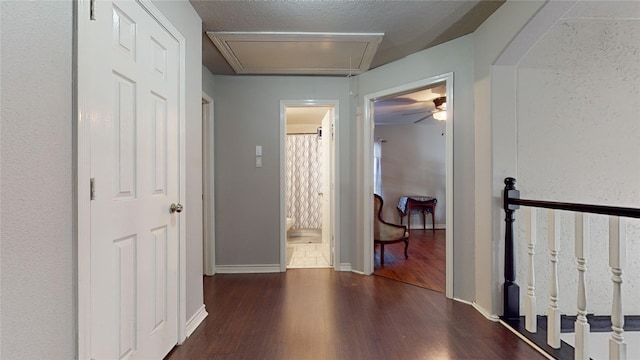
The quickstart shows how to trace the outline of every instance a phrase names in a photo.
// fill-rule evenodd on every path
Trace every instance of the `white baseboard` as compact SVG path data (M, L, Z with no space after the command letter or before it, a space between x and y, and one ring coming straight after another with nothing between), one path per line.
M190 335L191 335L204 320L208 315L204 303L199 310L186 322L185 330L187 339Z
M479 312L486 318L491 321L496 322L500 321L500 319L497 315L491 314L484 309L478 304L474 302L471 302L457 298L453 298L453 300L470 305Z
M338 272L339 271L351 272L352 270L351 264L349 263L340 263L337 268Z
M258 264L254 265L216 265L216 273L226 274L243 273L277 273L281 272L280 264Z
M527 338L519 332L515 330L510 326L500 319L499 322L501 324L517 336L523 341L532 347L542 355L546 357L546 358L550 360L554 360L555 358L548 354L544 350L534 343Z
M411 226L410 230L424 230L424 228L422 224L421 223L417 224L414 222ZM435 227L436 230L446 230L446 224L436 224ZM433 228L431 224L427 224L426 226L426 230L432 230Z

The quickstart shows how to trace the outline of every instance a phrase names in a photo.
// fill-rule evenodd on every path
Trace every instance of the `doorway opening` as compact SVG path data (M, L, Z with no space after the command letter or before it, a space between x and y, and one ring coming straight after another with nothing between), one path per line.
M409 234L409 259L404 259L404 249L400 249L402 254L397 261L415 262L411 256L412 250L425 251L415 247L417 242L432 243L444 239L444 274L445 278L444 293L450 299L453 295L453 123L454 118L453 93L453 72L388 89L364 96L363 137L363 192L362 196L364 248L364 274L370 274L380 267L380 250L373 247L373 209L372 192L374 192L374 169L377 161L374 157L374 145L377 137L383 153L397 153L391 163L395 163L398 169L381 170L392 178L386 187L383 180L383 217L385 221L410 225ZM427 146L427 138L444 144L444 155L437 159L423 160L409 159L409 151L413 157L421 147ZM409 198L426 201L431 197L436 199L435 207L408 206ZM401 122L406 123L405 127L414 127L414 131L407 133L407 129L393 128L387 124L394 118ZM414 140L413 146L408 143L409 137L415 137L424 132L423 138ZM396 246L392 245L385 248L385 258L391 256L390 249ZM433 116L442 118L441 112L446 112L446 120L442 121L435 120ZM418 176L412 176L411 172L416 168L423 173ZM444 179L443 184L438 185L436 179ZM427 160L430 164L414 163ZM434 169L433 178L427 175ZM446 107L441 106L446 98ZM383 108L387 108L388 114L384 113ZM437 229L446 228L445 232ZM413 147L413 151L406 147ZM418 239L412 242L412 238Z
M406 260L402 244L386 246L383 253L381 245L374 245L374 274L444 293L445 289L446 253L445 249L446 227L446 141L445 137L447 109L446 96L446 84L442 80L423 88L374 100L374 179L374 192L383 199L379 219L392 223L406 226L409 240L408 254L410 261Z
M305 102L282 102L281 107L282 128L281 147L281 228L281 270L300 268L332 268L336 262L336 200L335 183L336 155L335 128L337 103L329 102L303 101Z

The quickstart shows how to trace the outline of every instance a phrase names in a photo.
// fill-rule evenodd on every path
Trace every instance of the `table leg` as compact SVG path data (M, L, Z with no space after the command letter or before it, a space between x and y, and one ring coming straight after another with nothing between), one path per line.
M435 211L434 212L435 208L436 207L432 207L431 210L432 224L433 232L435 232L435 219L434 215Z
M426 215L427 209L426 207L422 209L423 221L423 230L426 230Z

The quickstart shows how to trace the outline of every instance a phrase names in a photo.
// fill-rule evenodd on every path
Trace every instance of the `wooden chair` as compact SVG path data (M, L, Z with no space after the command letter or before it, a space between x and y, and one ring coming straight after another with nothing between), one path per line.
M385 222L381 217L381 213L383 204L383 199L378 195L374 193L374 244L380 244L380 250L381 248L380 256L381 266L384 266L384 246L387 244L391 244L401 242L405 242L405 250L404 248L405 259L408 258L407 249L408 251L408 237L409 235L407 231L406 226L393 224Z

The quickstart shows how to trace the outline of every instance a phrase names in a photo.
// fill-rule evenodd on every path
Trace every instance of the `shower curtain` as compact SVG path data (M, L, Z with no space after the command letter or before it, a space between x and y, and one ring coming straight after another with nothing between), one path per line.
M321 199L319 195L321 191L322 158L321 149L321 141L317 135L302 135L292 134L286 136L286 216L294 219L293 229L305 228L322 229Z

